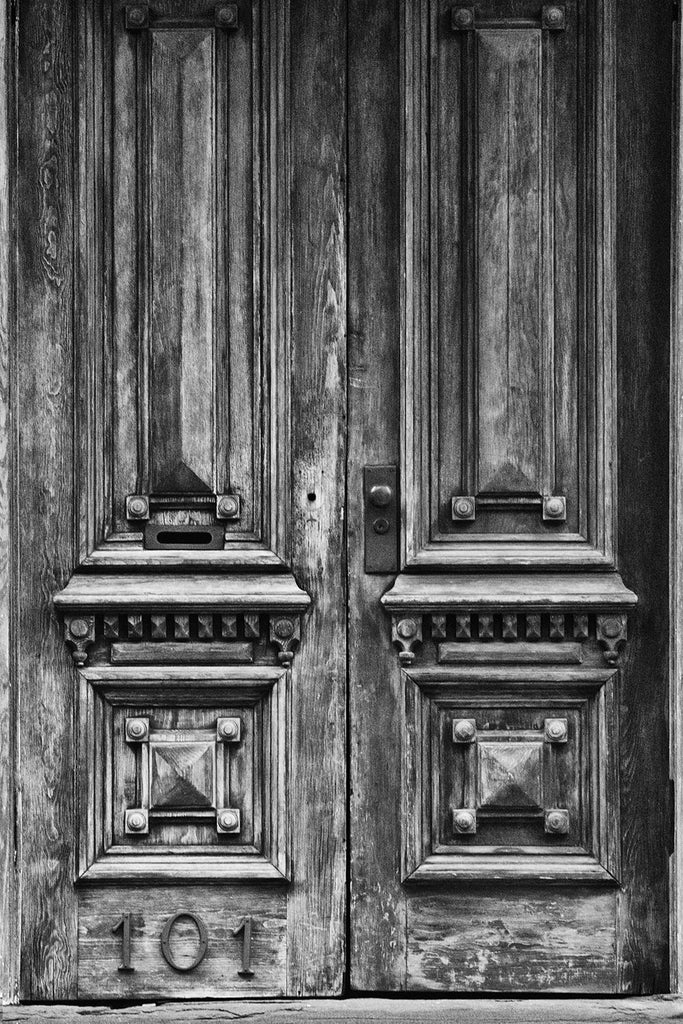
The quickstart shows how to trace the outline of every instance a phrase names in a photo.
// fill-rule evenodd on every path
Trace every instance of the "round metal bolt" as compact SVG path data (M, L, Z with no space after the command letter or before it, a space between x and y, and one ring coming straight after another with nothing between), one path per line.
M385 518L381 517L373 520L373 529L375 533L379 535L383 535L389 532L390 526L389 521Z
M475 818L473 812L466 810L459 810L454 818L454 826L457 831L463 833L471 832L473 830L475 823Z
M400 621L397 627L397 634L403 639L408 639L416 635L418 627L417 626L417 622L413 619L404 619Z
M237 9L233 6L219 7L216 12L217 20L221 25L230 27L236 24L237 18Z
M146 817L142 812L136 811L129 814L127 818L127 825L129 830L135 832L139 832L144 830L146 826Z
M460 497L454 504L454 512L457 517L462 518L468 518L474 513L474 504L470 498Z
M236 829L239 822L238 814L232 810L224 810L219 813L218 818L218 822L222 830L229 831Z
M141 497L134 497L129 502L129 512L132 517L142 517L146 515L148 510L147 501Z
M548 738L552 740L563 740L567 734L567 729L563 720L551 720L547 722L546 730Z
M455 739L461 742L469 742L474 739L476 733L476 729L473 723L468 720L460 720L455 723L453 733Z
M545 14L545 19L547 24L553 26L561 25L563 20L563 11L557 7L547 7Z
M129 7L127 11L127 17L129 25L138 26L143 26L146 20L146 9L142 7Z
M238 724L235 720L226 720L221 723L219 732L221 737L225 739L233 739L237 737L239 731Z
M454 23L457 27L464 28L469 27L473 22L473 11L468 8L461 8L456 11L455 12L453 17Z
M562 516L564 508L561 498L557 497L550 497L546 503L546 515L550 517L555 518Z
M549 832L562 833L566 830L566 816L559 811L554 811L547 814L546 819L546 827Z
M393 494L391 487L387 485L376 485L371 488L369 496L369 500L372 505L380 508L388 506L390 504Z
M80 639L87 637L89 630L89 623L84 619L78 618L71 621L69 628L72 635L73 636Z
M226 495L221 497L218 503L218 511L222 516L229 517L234 517L238 514L239 508L239 503L237 497Z
M145 721L141 719L132 719L127 722L127 730L129 737L136 739L140 739L145 736L147 729Z

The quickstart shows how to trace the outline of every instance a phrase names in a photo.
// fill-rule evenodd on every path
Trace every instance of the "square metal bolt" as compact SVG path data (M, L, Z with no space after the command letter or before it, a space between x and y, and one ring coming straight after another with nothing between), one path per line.
M240 810L231 808L222 808L217 810L216 815L216 827L218 833L227 834L235 834L240 832L241 826L241 819Z
M473 719L454 719L452 725L452 734L453 742L461 744L471 744L476 738L476 721Z
M474 809L462 808L452 808L452 814L453 830L457 835L475 834L477 830L476 812Z
M220 494L216 496L216 517L220 520L236 520L240 518L240 499L238 495L228 494Z
M241 737L241 719L237 717L229 717L225 718L218 718L217 723L217 741L235 743L240 741Z
M474 496L459 495L453 497L451 501L452 517L453 521L474 521L476 517L476 502Z
M542 28L551 31L563 31L566 27L566 10L564 6L552 4L554 5L544 5L542 11Z
M545 832L549 834L561 835L569 833L569 812L565 809L552 808L545 811L545 818L544 822Z
M128 495L126 498L126 518L130 520L148 520L150 516L149 499L147 495Z
M548 742L555 744L562 744L567 743L568 737L568 722L566 718L547 718L544 722L544 739Z
M239 23L239 13L237 4L223 4L215 7L215 14L216 26L220 28L229 30L236 29Z
M566 521L566 498L563 496L547 495L543 497L542 514L543 521Z
M149 718L145 717L131 717L125 719L125 738L127 743L142 743L149 741Z
M131 835L141 835L149 833L149 823L147 810L139 808L125 810L125 833Z
M149 6L144 3L139 4L127 5L125 9L125 26L128 31L138 31L149 27Z
M451 8L451 29L454 31L471 31L475 29L475 12L474 7L456 7Z

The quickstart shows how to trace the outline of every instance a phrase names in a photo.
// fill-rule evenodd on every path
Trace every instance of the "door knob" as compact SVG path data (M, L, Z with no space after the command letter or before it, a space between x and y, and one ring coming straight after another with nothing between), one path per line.
M369 500L372 505L379 508L383 508L389 505L393 496L393 492L391 487L387 485L377 484L370 489L369 496Z

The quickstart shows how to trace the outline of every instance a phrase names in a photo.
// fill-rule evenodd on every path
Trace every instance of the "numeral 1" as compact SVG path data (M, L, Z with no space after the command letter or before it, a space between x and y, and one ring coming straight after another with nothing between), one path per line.
M242 949L242 964L241 968L237 973L241 976L251 976L255 973L251 968L251 947L252 919L251 915L241 918L239 925L232 932L233 936L237 936L241 933L243 934Z
M130 913L124 913L121 918L112 929L112 933L115 934L120 930L122 934L122 962L118 969L120 971L132 971L136 970L130 965L131 953L131 934Z

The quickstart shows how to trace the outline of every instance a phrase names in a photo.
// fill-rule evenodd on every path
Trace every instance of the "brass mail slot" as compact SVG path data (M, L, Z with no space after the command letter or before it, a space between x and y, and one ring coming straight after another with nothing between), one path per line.
M146 523L144 534L144 545L146 549L157 550L222 550L224 545L224 530L223 526L207 525L171 525Z

